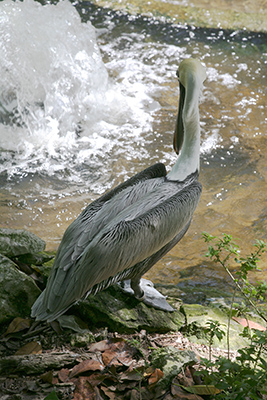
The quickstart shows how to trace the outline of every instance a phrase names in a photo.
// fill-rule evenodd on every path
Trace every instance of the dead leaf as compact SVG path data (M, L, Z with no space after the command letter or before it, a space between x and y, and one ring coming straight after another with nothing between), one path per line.
M48 383L54 385L60 382L58 380L53 374L53 371L49 370L51 371L48 371L41 375L40 378L43 382Z
M134 389L131 391L131 395L130 399L133 400L139 400L143 398L143 397L140 396L140 392L136 389Z
M117 391L115 394L115 390L110 390L110 387L102 386L101 385L100 389L109 400L125 400L125 396L120 394Z
M89 347L89 351L91 352L95 352L99 351L102 352L108 349L109 348L109 344L107 340L102 340L102 341L95 343L94 343Z
M101 386L101 389L107 397L111 400L117 400L117 398L118 398L116 393L108 388L104 386Z
M92 371L102 371L104 368L103 363L102 365L99 361L91 359L89 359L81 362L73 368L69 375L69 379L70 379L75 376L79 375L85 372Z
M148 384L149 386L154 385L164 376L164 374L160 369L156 368L152 374L150 376L148 380Z
M58 378L60 382L64 383L68 380L69 376L70 370L66 368L61 369L58 373Z
M73 400L91 400L95 399L95 391L91 384L88 381L88 377L79 377L79 378L76 384L76 388L75 388Z
M20 348L15 354L16 355L24 355L37 354L41 354L42 352L42 347L38 342L34 341L28 343Z
M102 353L102 357L103 363L107 366L111 367L109 366L113 365L117 367L123 365L129 367L133 362L133 356L136 351L136 349L132 347L122 338L113 338L115 339L111 339L108 343L108 348ZM104 346L106 347L106 343Z
M190 369L186 369L182 374L182 372L178 374L176 378L180 384L184 386L193 386L195 383L193 378L189 370Z
M117 348L121 347L122 345L122 347L126 344L127 344L126 340L124 338L114 337L116 338L111 338L109 339L109 343L114 345L116 347L117 345Z
M127 350L120 352L117 358L120 363L127 367L128 367L134 362L133 357L133 355Z
M104 400L100 393L99 389L98 388L93 386L90 380L90 377L79 377L76 382L76 388L75 388L73 400Z
M193 394L186 392L179 386L175 384L172 384L171 387L171 393L174 397L174 399L185 400L202 400L204 399L200 397L196 394Z
M53 378L53 371L51 370L46 372L40 376L40 379L44 382L52 384Z
M136 353L136 349L128 344L125 339L121 338L113 338L109 340L109 349L118 352L127 351L132 354Z
M89 349L90 352L95 352L99 351L102 352L102 358L104 365L109 366L109 367L113 366L117 367L123 365L128 367L132 364L133 360L133 356L136 351L136 349L128 344L123 338L113 338L108 340L104 340L100 342L92 344Z
M126 370L126 371L119 374L118 377L119 382L130 381L135 381L137 382L142 380L143 378L144 371L144 367L138 367L133 369L131 366L130 368Z
M265 327L255 322L248 320L244 318L234 317L231 318L236 321L238 323L245 327L247 327L247 326L251 329L253 329L261 331L265 331L266 329Z
M24 319L20 317L18 317L14 319L9 325L6 332L5 331L4 336L6 336L12 333L16 333L29 328L31 325L31 320L29 319Z
M106 378L109 378L109 375L102 373L97 372L90 375L89 380L92 386L96 387L97 386L103 382Z
M104 400L101 395L99 390L98 387L96 387L94 388L95 392L95 396L94 400Z
M174 400L175 399L169 392L165 397L164 395L164 400Z
M111 365L118 366L122 364L117 360L118 353L115 351L108 349L102 353L102 358L104 365L109 366Z
M149 367L145 370L144 375L143 373L144 378L146 378L152 375L155 369L155 368L151 366Z

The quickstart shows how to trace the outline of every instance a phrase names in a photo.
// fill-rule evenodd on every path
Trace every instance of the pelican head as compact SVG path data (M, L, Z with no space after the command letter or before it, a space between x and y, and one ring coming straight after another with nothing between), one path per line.
M201 64L199 60L190 58L182 61L177 72L177 75L180 82L186 89L191 87L193 83L202 86L202 85L206 78L206 72L204 66Z
M177 76L180 84L180 96L178 114L176 127L175 129L173 145L176 153L179 154L183 145L185 125L189 125L191 120L192 121L198 122L198 104L199 94L203 83L206 78L206 72L204 67L199 60L190 58L182 61L177 72Z

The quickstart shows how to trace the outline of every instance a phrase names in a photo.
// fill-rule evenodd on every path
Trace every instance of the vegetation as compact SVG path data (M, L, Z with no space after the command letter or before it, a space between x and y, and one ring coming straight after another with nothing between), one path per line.
M267 245L261 241L257 241L255 245L255 251L246 257L241 257L239 247L233 240L231 236L224 234L222 239L205 233L203 233L204 239L209 245L206 256L218 263L225 269L235 284L235 289L233 295L229 314L227 334L228 336L228 357L218 357L213 361L202 358L202 364L205 368L201 375L206 385L212 385L221 391L215 395L216 399L233 399L237 400L250 399L262 399L267 393L267 332L265 328L258 325L261 329L250 328L250 322L248 318L248 313L253 309L262 320L267 321L266 317L260 309L261 303L266 302L266 282L261 282L251 283L248 276L249 272L259 270L258 263L261 256L267 249ZM242 335L249 340L249 345L238 350L238 355L235 360L231 360L229 354L229 328L233 314L244 315L246 322ZM217 321L209 321L207 328L210 352L215 335L221 341L223 334ZM239 305L235 303L236 290L240 290L244 296L245 304ZM235 264L235 270L231 273L229 265L233 260Z

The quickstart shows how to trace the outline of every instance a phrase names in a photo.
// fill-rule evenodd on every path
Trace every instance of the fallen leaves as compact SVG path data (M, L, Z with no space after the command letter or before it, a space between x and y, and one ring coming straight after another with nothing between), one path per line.
M15 355L24 355L37 354L41 354L42 352L42 347L39 342L33 341L29 343L28 343L20 348L20 349L16 351Z
M71 369L63 368L52 378L52 382L55 382L55 378L60 385L73 383L74 387L73 400L123 400L127 398L133 400L153 400L161 398L167 400L176 399L193 400L202 400L201 395L211 394L216 395L217 389L213 387L207 387L195 384L190 367L174 378L168 390L164 385L157 385L164 377L163 372L158 368L146 365L143 359L138 359L138 351L125 340L120 338L106 340L91 345L87 354L90 358L80 362ZM51 375L45 375L41 378L51 380Z
M25 319L23 318L17 317L10 323L4 335L6 337L9 335L22 331L28 329L31 325L31 321L29 318Z
M42 353L42 347L40 343L36 341L32 341L20 347L19 339L21 338L24 333L24 331L28 331L32 324L32 321L28 318L23 318L17 317L10 323L7 329L1 338L1 342L8 348L16 351L12 353L17 356L19 355L23 355L38 354Z
M90 359L86 360L81 362L73 368L68 377L70 379L85 372L92 371L102 371L104 368L103 364L96 360Z
M73 400L88 400L92 399L97 400L107 399L114 400L124 400L127 393L128 398L135 399L141 397L136 396L142 386L142 400L150 400L154 399L153 388L156 384L163 377L163 373L159 368L146 367L143 360L140 362L134 358L138 351L125 340L121 338L115 338L92 344L89 348L88 359L81 361L71 369L63 368L54 375L48 372L39 378L45 382L50 382L54 384L68 384L73 383L75 387L73 395Z
M164 381L164 373L156 366L149 366L148 361L149 350L146 354L141 352L138 345L135 348L135 340L129 341L122 338L114 337L92 344L88 343L86 352L76 354L72 362L55 364L56 353L43 353L37 357L40 364L44 366L44 357L49 354L53 364L47 363L31 390L38 392L38 386L42 391L50 389L51 393L44 400L58 400L64 394L75 400L122 400L126 399L135 400L154 400L158 399L171 400L175 399L194 400L203 400L202 396L207 395L202 391L210 390L209 394L216 395L216 388L204 388L195 381L189 369L180 374L170 381ZM28 325L27 320L15 319L5 333L4 339L9 341L9 337L14 337L20 332L24 332ZM37 355L42 352L41 346L36 340L28 343L17 351L16 355ZM36 359L31 357L31 363Z
M160 369L156 368L154 369L156 370L152 371L152 372L148 379L148 384L151 388L151 386L156 384L162 377L163 379L164 374Z

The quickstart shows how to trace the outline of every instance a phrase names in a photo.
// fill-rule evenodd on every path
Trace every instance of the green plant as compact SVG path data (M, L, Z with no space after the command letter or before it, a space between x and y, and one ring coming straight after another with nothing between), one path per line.
M202 360L202 365L206 367L201 373L203 379L206 385L213 385L222 392L216 395L216 399L227 400L243 400L247 399L252 400L258 400L262 398L260 396L267 393L267 375L266 370L267 366L265 361L261 356L258 360L257 368L254 368L255 360L252 359L256 348L250 347L239 349L236 361L232 361L224 357L220 357L214 362L207 360Z
M267 395L267 364L266 360L267 352L267 331L251 330L247 327L244 328L242 335L250 340L250 345L238 350L238 355L235 361L230 360L229 353L229 330L233 307L238 308L240 312L246 316L249 307L245 305L237 306L234 303L237 289L241 291L248 305L252 307L262 319L266 322L267 320L265 316L258 308L258 303L264 301L267 287L266 282L258 282L254 285L248 280L248 272L259 270L257 263L262 254L266 251L267 245L261 241L256 241L255 245L256 251L245 257L241 257L238 245L232 239L231 235L224 234L222 239L208 234L206 232L202 235L209 246L206 256L219 263L227 272L235 284L235 289L233 295L229 314L227 335L228 337L228 358L220 357L213 362L209 359L202 359L202 364L205 368L201 373L206 385L215 385L221 392L216 395L216 399L233 400L241 400L245 399L254 400L263 399L262 395ZM210 331L209 347L211 347L213 339L217 332L221 335L220 328L218 331L218 322L215 321L207 326ZM235 261L237 268L236 273L231 273L228 266L231 259Z
M225 332L220 328L220 324L219 321L216 321L208 320L206 324L206 327L204 327L204 331L208 338L209 348L209 360L211 360L211 352L212 346L214 343L214 338L217 337L217 338L220 342L225 334Z
M256 251L245 257L240 257L239 247L233 240L231 235L224 234L222 239L204 232L203 235L205 242L209 244L208 252L205 255L221 265L226 271L236 286L237 289L241 292L248 303L265 322L267 322L267 318L260 312L255 303L255 301L263 300L267 287L266 282L257 282L256 286L249 283L248 274L251 271L258 271L260 270L257 264L261 256L267 249L267 245L265 242L257 240L254 246ZM232 256L234 256L234 261L239 267L234 276L229 269L227 264ZM234 296L233 298L232 305L234 300ZM214 244L210 243L214 242Z
M262 398L261 395L267 395L267 363L262 354L266 352L267 336L267 331L261 332L256 330L252 336L252 341L250 345L239 350L235 361L222 357L217 358L215 362L208 360L202 359L202 365L206 367L201 374L206 385L212 384L222 392L216 395L216 399L231 400L229 399L242 400L246 399L253 400L258 400Z

